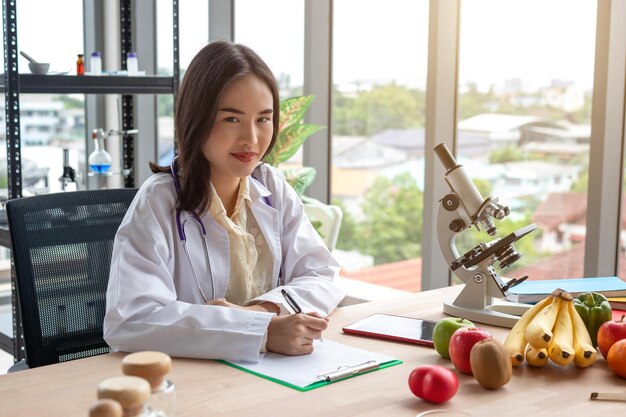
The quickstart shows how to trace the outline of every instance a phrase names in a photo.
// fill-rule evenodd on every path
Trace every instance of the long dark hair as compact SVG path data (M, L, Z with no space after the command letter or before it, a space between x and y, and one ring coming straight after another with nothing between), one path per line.
M181 187L178 196L178 208L185 211L196 211L201 215L208 211L211 172L210 167L202 153L202 148L211 131L214 124L219 103L229 83L248 74L254 74L266 83L273 96L273 135L266 154L270 152L275 142L278 130L280 107L277 83L271 71L265 63L256 53L246 46L225 41L215 41L204 47L192 60L179 87L175 110L175 131L178 148L178 157L175 163ZM170 173L170 166L160 166L150 161L150 167L154 173L161 172Z

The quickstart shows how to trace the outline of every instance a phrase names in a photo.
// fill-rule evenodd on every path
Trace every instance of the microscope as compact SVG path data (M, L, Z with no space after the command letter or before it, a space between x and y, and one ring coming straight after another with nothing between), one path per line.
M502 220L510 213L509 207L498 203L498 197L489 197L484 199L467 174L463 166L458 164L445 143L435 146L434 151L446 170L445 180L451 191L440 200L437 215L437 237L441 251L451 271L465 283L465 287L454 301L445 301L443 308L444 313L476 322L511 328L530 306L526 304L514 303L502 300L509 295L508 290L528 278L511 279L505 282L493 268L497 262L500 269L504 269L520 259L520 255L513 246L514 242L536 229L536 225L530 224L502 238L497 238L488 242L479 243L463 255L459 254L455 242L456 236L473 227L484 230L490 236L495 236L497 232L493 219Z

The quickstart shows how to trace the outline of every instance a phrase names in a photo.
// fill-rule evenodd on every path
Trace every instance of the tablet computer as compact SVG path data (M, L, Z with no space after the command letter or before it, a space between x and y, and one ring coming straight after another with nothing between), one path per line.
M341 328L344 333L397 341L417 344L429 346L433 346L432 335L436 321L379 313L377 313Z

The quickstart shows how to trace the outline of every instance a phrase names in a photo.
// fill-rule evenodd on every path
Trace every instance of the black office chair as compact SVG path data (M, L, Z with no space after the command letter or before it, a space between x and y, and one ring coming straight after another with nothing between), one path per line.
M109 189L51 194L10 200L6 204L15 270L18 297L21 310L24 335L26 362L29 368L107 353L110 349L103 339L103 318L114 236L137 190L133 189Z

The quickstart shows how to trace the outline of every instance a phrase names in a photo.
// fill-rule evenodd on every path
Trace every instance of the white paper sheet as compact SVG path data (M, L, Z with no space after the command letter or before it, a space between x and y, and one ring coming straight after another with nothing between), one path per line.
M387 362L396 360L396 358L381 354L352 347L326 339L324 342L314 341L314 351L310 355L294 356L289 356L268 352L259 363L239 362L229 362L235 365L248 370L304 388L323 379L318 376L337 370L340 367L349 367L361 364L368 361L376 361L382 364Z

